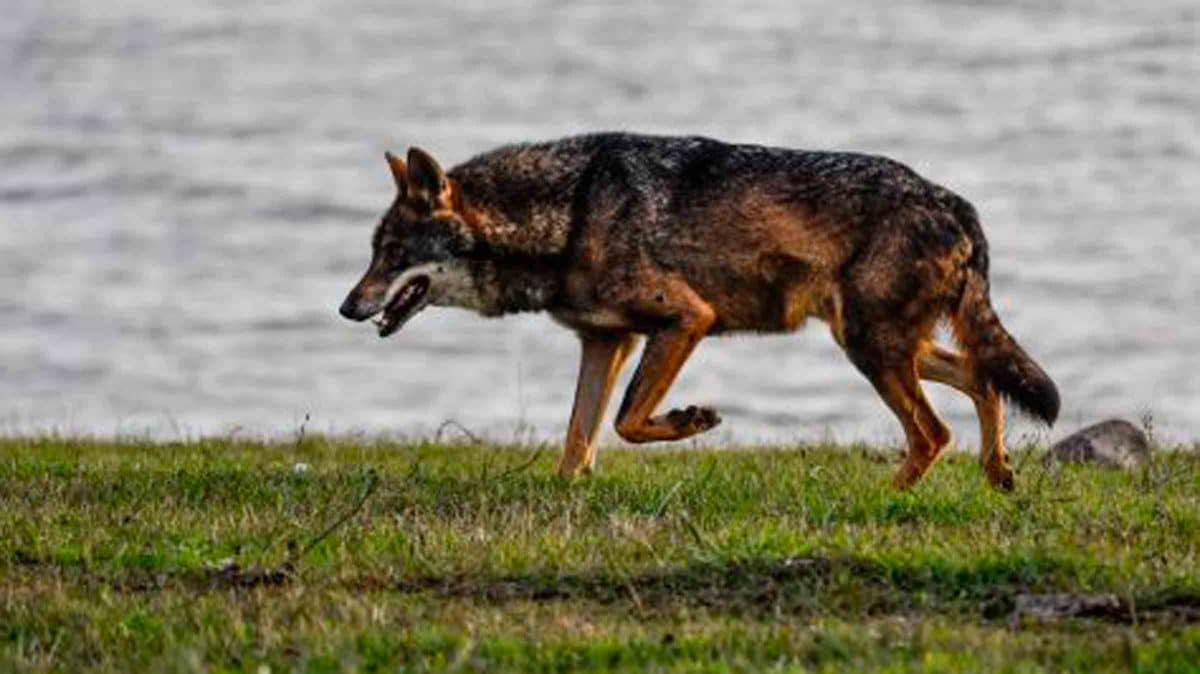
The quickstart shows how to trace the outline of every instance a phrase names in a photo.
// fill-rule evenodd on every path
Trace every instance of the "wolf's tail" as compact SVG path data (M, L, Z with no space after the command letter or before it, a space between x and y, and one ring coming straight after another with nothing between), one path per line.
M989 294L987 245L973 207L964 200L958 199L954 207L956 218L973 244L972 256L967 263L966 279L958 306L951 320L956 337L966 349L980 383L990 384L1025 412L1051 425L1056 421L1060 407L1060 397L1056 386L1047 374L1024 350L1004 327L991 304Z

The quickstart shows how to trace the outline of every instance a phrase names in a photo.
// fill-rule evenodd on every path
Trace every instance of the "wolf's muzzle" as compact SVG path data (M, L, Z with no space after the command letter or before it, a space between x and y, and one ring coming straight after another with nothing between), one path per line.
M364 311L363 304L360 300L357 292L352 292L346 298L339 308L339 313L345 318L351 320L360 322L369 318L374 314L373 307L367 307L367 311Z

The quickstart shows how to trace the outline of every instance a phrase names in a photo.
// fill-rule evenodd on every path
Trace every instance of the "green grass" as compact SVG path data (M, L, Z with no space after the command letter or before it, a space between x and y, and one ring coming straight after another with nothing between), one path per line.
M1200 671L1200 452L1164 451L1147 471L1128 474L1091 467L1043 468L1035 450L1017 454L1018 491L1006 496L990 490L972 456L951 454L910 494L888 488L896 456L865 448L800 447L748 450L602 450L599 475L567 484L552 476L557 450L339 440L311 437L298 445L210 439L183 443L0 438L0 671L445 671L1012 671ZM1113 595L1115 605L1071 615L1047 616L1017 609L1025 594Z

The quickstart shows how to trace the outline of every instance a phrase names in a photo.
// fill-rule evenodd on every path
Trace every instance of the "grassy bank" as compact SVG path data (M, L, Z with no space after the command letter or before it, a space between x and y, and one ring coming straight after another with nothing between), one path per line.
M172 444L45 439L0 439L0 671L265 671L499 671L651 670L656 671L1195 671L1200 665L1200 454L1165 452L1148 471L1128 474L1087 467L1048 470L1032 455L1017 455L1018 488L1010 497L990 491L972 456L952 454L911 494L888 489L895 454L860 448L786 448L752 451L603 451L599 475L567 485L552 476L557 450L336 441L319 438L282 444L211 440Z

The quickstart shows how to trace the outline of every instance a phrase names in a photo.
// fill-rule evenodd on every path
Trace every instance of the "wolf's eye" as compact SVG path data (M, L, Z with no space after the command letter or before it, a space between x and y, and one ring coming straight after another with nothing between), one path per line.
M408 266L408 255L404 254L404 249L396 245L391 245L384 249L384 259L388 262L388 266L395 270L403 269Z
M382 263L391 269L402 268L405 264L405 257L403 248L397 244L393 243L385 243L380 246L378 256Z

